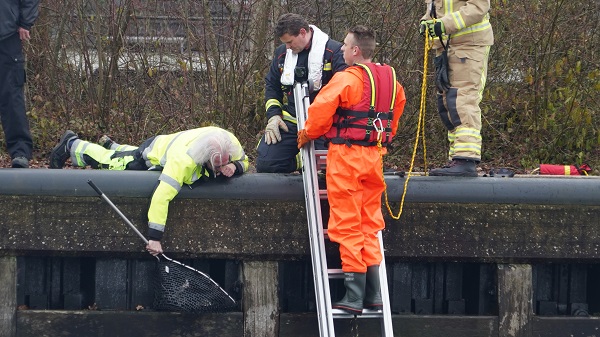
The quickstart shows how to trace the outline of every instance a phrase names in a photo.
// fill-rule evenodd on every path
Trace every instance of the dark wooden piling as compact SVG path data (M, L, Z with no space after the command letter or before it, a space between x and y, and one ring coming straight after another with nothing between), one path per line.
M498 264L498 298L499 314L498 337L531 337L532 328L530 323L533 316L533 310L532 301L533 297L532 284L532 270L531 265L523 264Z
M16 326L17 328L16 313L17 306L16 297L17 279L16 275L17 269L16 257L6 256L0 256L0 333L0 337L11 337L16 335Z
M244 336L253 336L278 337L280 312L279 305L279 293L278 278L279 270L277 261L246 261L243 265L243 282L244 286L243 297L244 327Z

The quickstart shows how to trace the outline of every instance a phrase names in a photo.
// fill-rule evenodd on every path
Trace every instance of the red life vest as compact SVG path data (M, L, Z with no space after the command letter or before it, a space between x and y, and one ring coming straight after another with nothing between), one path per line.
M395 70L388 65L372 63L365 64L355 64L363 69L363 97L359 103L349 108L338 108L331 128L325 135L333 144L345 144L349 146L353 144L364 146L376 146L378 142L378 135L380 135L382 146L389 144L392 140L392 115L396 98L396 77Z

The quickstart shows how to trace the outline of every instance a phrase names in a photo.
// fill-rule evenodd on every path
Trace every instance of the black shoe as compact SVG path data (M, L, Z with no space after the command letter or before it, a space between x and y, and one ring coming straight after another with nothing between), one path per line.
M361 315L363 308L363 302L365 295L366 273L355 273L344 273L345 275L344 284L346 288L346 292L343 298L339 301L332 304L332 308L343 310L350 314L357 315Z
M27 158L20 156L12 159L12 168L29 168L29 161Z
M454 159L448 164L442 168L432 169L429 173L430 176L450 176L473 177L477 177L476 163L474 160L460 159Z
M68 145L70 140L72 140L78 137L76 133L68 129L61 137L59 142L53 149L50 156L50 169L62 169L66 161L70 157L70 153Z

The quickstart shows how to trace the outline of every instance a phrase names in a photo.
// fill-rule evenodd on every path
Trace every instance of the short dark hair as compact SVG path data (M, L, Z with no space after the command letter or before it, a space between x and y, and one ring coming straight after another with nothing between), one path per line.
M364 58L369 59L374 55L375 47L376 47L375 32L369 28L365 26L361 25L356 25L347 32L353 34L354 38L356 44L360 49Z
M280 37L286 34L293 36L299 35L300 29L304 28L307 32L310 31L309 23L301 15L291 13L287 13L280 16L275 27L274 32L276 37Z

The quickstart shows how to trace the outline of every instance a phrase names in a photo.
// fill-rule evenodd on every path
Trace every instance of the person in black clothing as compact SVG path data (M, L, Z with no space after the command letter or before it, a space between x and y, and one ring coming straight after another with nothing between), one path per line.
M40 0L1 0L0 5L0 111L1 121L4 132L7 150L12 159L12 168L29 168L29 161L32 157L33 143L25 108L24 86L26 78L24 65L25 61L21 42L30 38L30 30L39 14L38 8Z
M265 80L265 107L268 120L264 135L258 145L256 163L257 172L278 173L291 173L301 168L301 162L296 142L297 126L293 87L294 82L304 82L309 79L313 81L315 89L310 98L311 103L318 93L319 89L326 85L336 72L342 71L347 67L341 49L342 43L331 39L316 26L310 24L300 15L288 13L279 17L275 30L275 34L283 44L276 48L270 68ZM316 144L317 148L324 148L323 142ZM288 101L284 103L284 95Z

